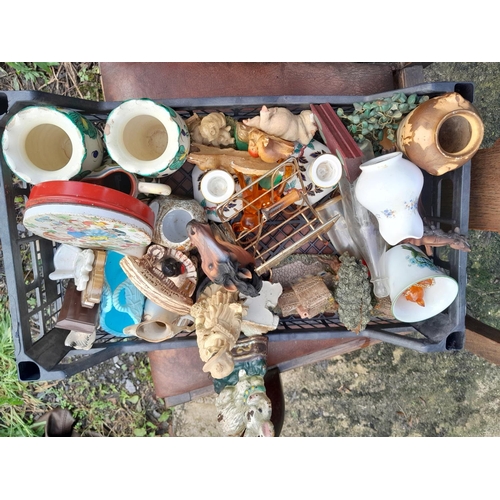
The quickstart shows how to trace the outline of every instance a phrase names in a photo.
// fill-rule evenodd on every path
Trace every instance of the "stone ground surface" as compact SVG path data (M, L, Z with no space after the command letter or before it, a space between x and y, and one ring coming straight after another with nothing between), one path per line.
M367 349L280 374L285 400L285 419L281 436L500 436L500 420L497 415L500 404L500 368L466 351L430 354L423 354L387 344L378 344ZM500 271L500 235L493 233L470 231L472 250L469 256L467 298L469 314L499 329L500 325L499 287ZM498 96L500 92L500 63L434 63L425 69L426 81L471 81L475 83L475 103L485 123L485 136L482 147L490 147L500 135L500 114ZM173 408L172 436L219 436L213 397L206 397Z

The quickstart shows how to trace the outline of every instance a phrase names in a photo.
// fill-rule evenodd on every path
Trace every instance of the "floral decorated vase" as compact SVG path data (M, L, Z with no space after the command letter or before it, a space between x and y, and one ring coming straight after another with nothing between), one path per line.
M116 163L129 172L146 177L161 177L169 175L177 170L184 164L190 148L190 135L186 124L180 115L170 107L159 104L149 99L131 99L121 104L110 113L106 122L104 137L105 143L109 154Z
M103 160L104 145L97 129L91 122L75 111L71 111L48 106L29 106L15 114L6 125L2 138L2 149L5 160L10 169L19 177L29 183L35 185L45 181L62 180L68 180L86 175L100 166Z
M419 197L423 187L423 174L417 166L408 160L404 159L401 152L397 152L377 157L362 164L360 168L362 172L356 182L355 195L360 204L376 216L378 220L380 234L389 245L395 245L407 238L421 238L423 234L423 222L418 212L418 205Z
M387 273L393 316L400 321L411 323L425 320L440 313L450 306L457 296L458 292L458 283L437 266L416 246L409 244L400 244L388 250L383 257ZM420 283L427 282L428 286L422 288L423 299L422 304L409 300L405 296L405 292Z

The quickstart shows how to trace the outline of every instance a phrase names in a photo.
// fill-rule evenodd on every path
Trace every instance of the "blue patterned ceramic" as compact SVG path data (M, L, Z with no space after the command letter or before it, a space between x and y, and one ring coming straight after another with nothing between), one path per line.
M104 271L104 283L100 308L100 327L109 334L121 337L128 337L133 335L124 333L124 328L141 322L146 298L135 286L120 267L120 261L124 256L116 252L110 251L107 255Z

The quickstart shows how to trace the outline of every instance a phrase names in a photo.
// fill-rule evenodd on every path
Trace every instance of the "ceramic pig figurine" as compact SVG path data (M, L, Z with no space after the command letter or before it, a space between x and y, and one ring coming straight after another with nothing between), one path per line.
M317 130L317 126L314 119L314 116L310 110L304 110L299 115L295 115L287 109L282 107L268 108L264 105L260 111L260 115L250 119L243 120L243 123L248 126L257 128L268 134L273 135L288 141L296 141L304 145L309 144Z

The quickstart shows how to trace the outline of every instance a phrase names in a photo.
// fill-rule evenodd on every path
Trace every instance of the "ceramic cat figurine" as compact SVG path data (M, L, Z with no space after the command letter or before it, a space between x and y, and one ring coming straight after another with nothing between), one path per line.
M299 115L295 115L287 109L282 107L268 108L264 105L261 110L260 115L251 119L243 120L243 123L248 126L257 128L268 134L273 135L288 141L297 141L305 146L310 142L317 130L317 126L314 119L314 116L310 110L304 110Z

